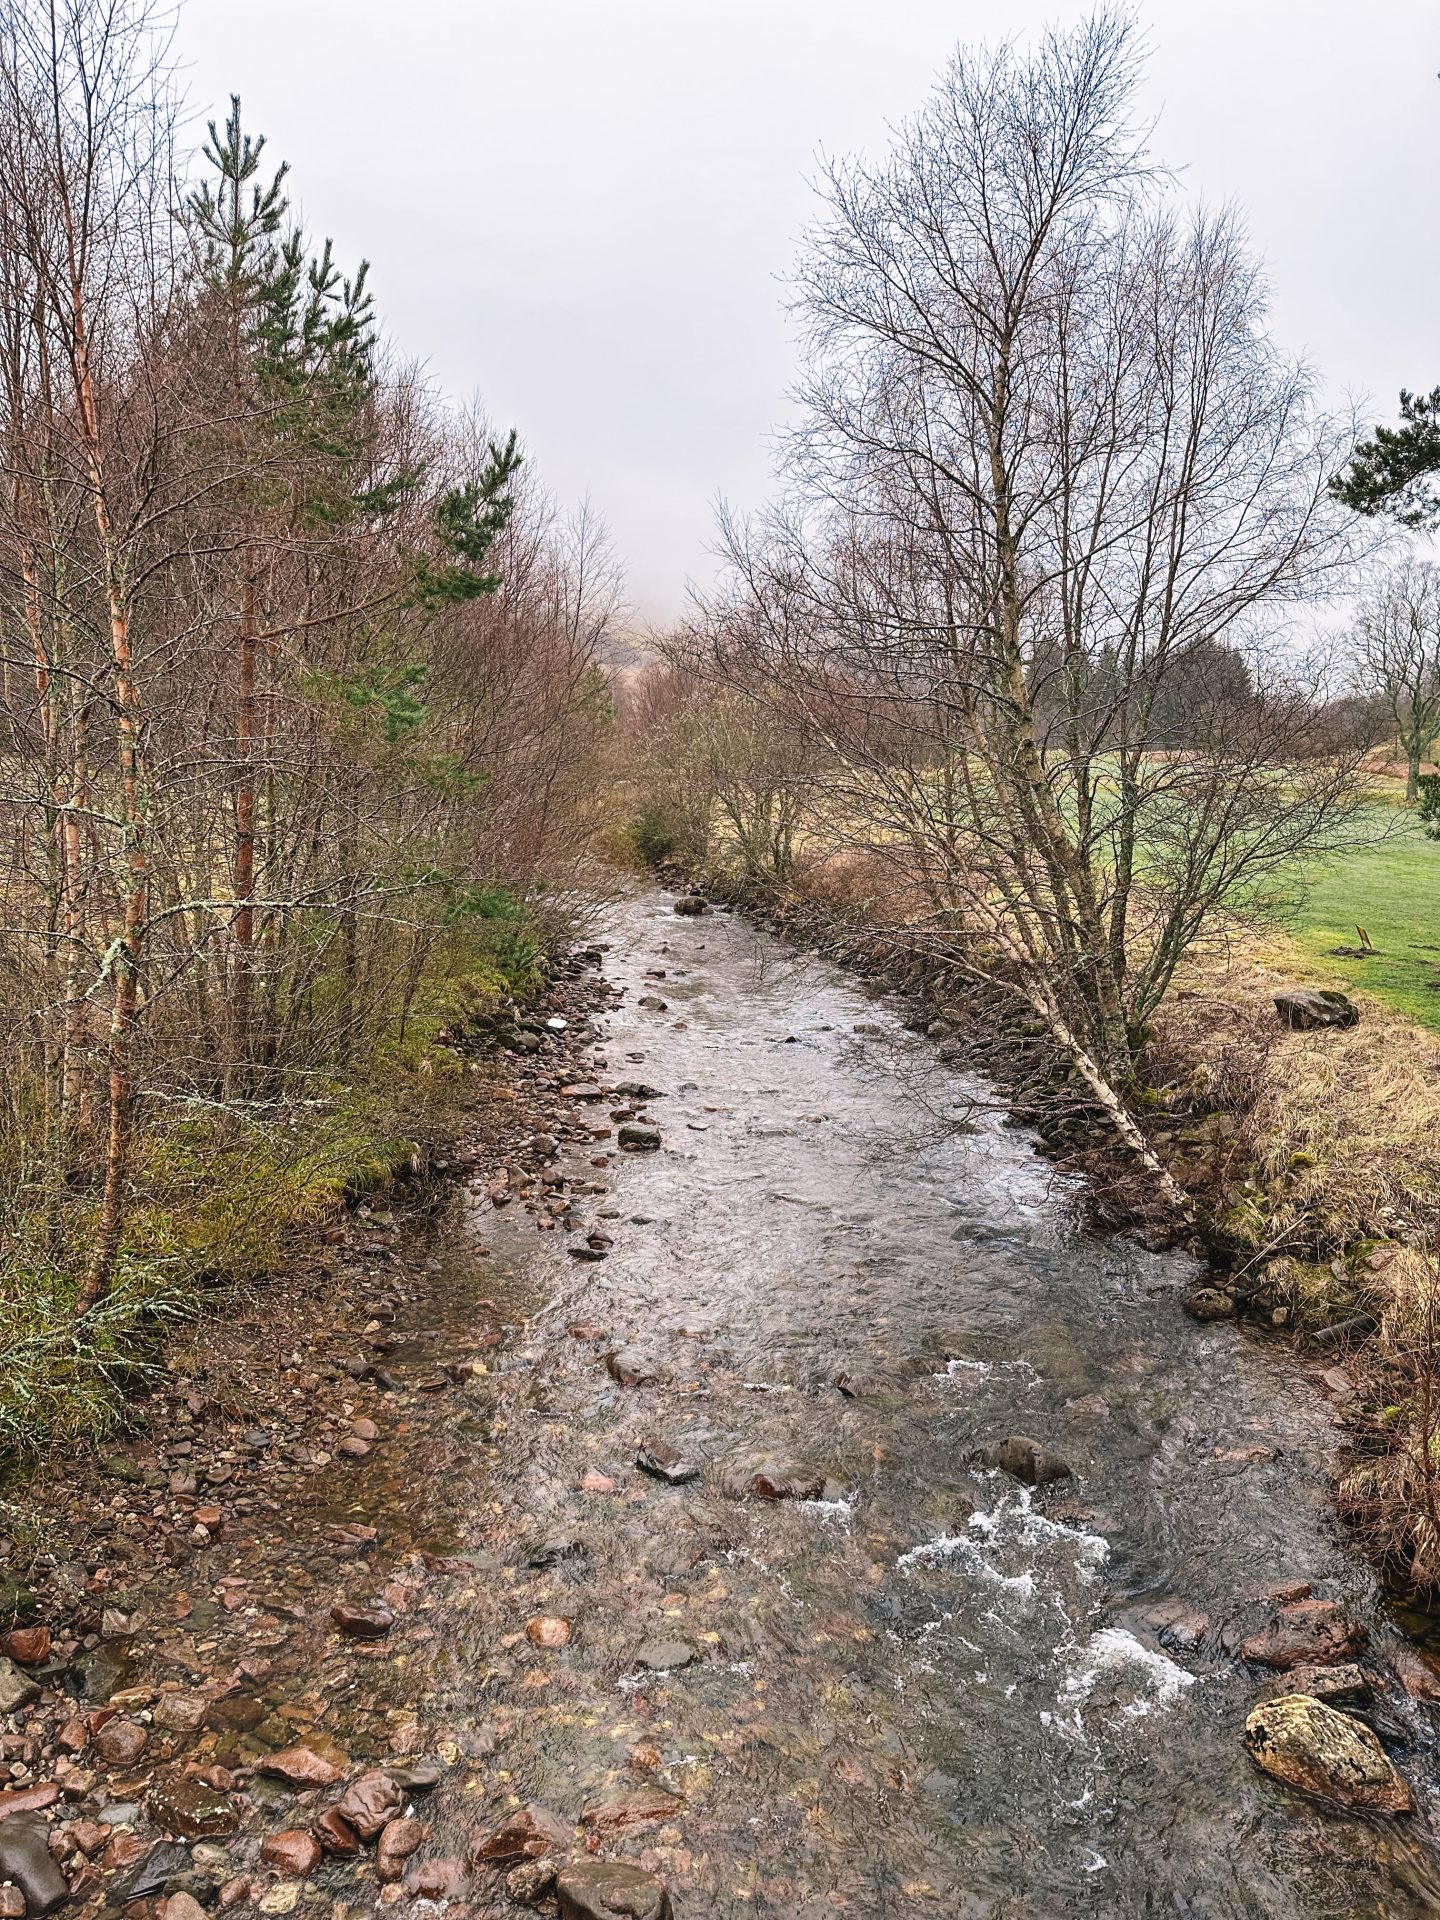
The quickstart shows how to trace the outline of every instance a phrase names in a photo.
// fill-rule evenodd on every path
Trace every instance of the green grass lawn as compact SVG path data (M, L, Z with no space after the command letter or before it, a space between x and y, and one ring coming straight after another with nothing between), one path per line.
M1428 840L1412 818L1385 807L1383 824L1388 824L1387 836L1380 844L1340 858L1308 873L1308 892L1289 931L1297 948L1330 985L1365 989L1432 1030L1440 1032L1440 842ZM1377 951L1371 959L1334 957L1331 948L1358 945L1357 925L1365 927Z

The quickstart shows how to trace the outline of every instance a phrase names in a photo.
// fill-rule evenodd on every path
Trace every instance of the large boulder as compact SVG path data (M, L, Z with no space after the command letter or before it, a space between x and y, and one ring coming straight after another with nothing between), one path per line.
M1284 1671L1299 1667L1334 1666L1351 1661L1364 1645L1364 1630L1337 1602L1308 1598L1280 1608L1265 1629L1242 1642L1241 1651L1243 1659Z
M1243 1739L1248 1755L1265 1773L1300 1791L1348 1809L1365 1809L1385 1813L1406 1813L1414 1809L1411 1792L1368 1726L1306 1694L1286 1694L1256 1706L1247 1718Z
M1329 1028L1350 1028L1359 1023L1359 1010L1345 994L1333 990L1294 988L1274 995L1274 1004L1283 1024L1295 1030L1315 1030Z

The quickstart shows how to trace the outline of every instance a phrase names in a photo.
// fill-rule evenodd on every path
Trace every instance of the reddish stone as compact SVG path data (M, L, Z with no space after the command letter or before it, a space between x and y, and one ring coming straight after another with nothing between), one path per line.
M205 1695L194 1692L175 1690L161 1694L155 1705L153 1718L155 1725L172 1732L191 1733L198 1731L204 1723L210 1703Z
M111 1835L111 1827L103 1822L80 1820L72 1823L71 1832L80 1850L88 1856L100 1852Z
M94 1736L96 1749L105 1761L116 1766L131 1766L138 1760L148 1744L148 1730L138 1723L122 1717L118 1717L105 1723Z
M403 1877L406 1862L424 1840L427 1830L423 1823L413 1818L400 1818L389 1821L379 1836L376 1858L376 1875L382 1884L397 1882Z
M123 1870L134 1866L147 1857L154 1842L133 1832L121 1832L113 1834L100 1858L100 1865L109 1871Z
M527 1858L539 1858L556 1849L565 1849L572 1839L571 1830L550 1810L533 1802L514 1813L477 1849L476 1858L483 1862L502 1862Z
M358 1607L345 1602L337 1602L331 1609L331 1619L340 1631L350 1637L362 1639L377 1639L387 1636L394 1623L393 1615L383 1607Z
M364 1840L373 1840L385 1824L403 1810L405 1796L403 1791L390 1775L380 1770L370 1770L361 1774L346 1790L336 1805L336 1810Z
M526 1622L525 1629L526 1635L532 1645L547 1649L558 1649L568 1645L572 1637L572 1626L568 1620L554 1616L535 1616Z
M450 1900L463 1899L468 1891L468 1884L462 1864L456 1859L437 1859L423 1862L411 1868L405 1876L404 1886L413 1896L433 1900Z
M0 1654L23 1666L42 1665L50 1658L52 1643L51 1630L45 1626L15 1629L0 1636Z
M1268 1626L1242 1643L1242 1658L1283 1671L1299 1666L1333 1665L1350 1661L1365 1643L1363 1630L1338 1603L1321 1599L1306 1599L1280 1608Z
M56 1744L64 1753L77 1754L83 1751L88 1743L89 1733L84 1720L74 1716L63 1724L56 1735Z
M341 1778L341 1768L303 1745L289 1748L261 1760L256 1768L259 1772L280 1777L298 1789L332 1785Z
M665 1819L678 1810L681 1803L678 1797L657 1788L643 1788L633 1792L616 1795L582 1811L582 1822L596 1832L611 1831L637 1824Z
M27 1811L43 1811L55 1805L61 1797L62 1787L54 1780L29 1787L0 1792L0 1822L13 1813Z
M1419 1648L1405 1643L1390 1655L1390 1664L1402 1688L1412 1698L1425 1701L1440 1700L1440 1664Z
M0 1885L0 1920L22 1920L26 1912L26 1902L19 1889L8 1883Z
M310 1832L296 1829L283 1831L266 1837L261 1845L260 1854L261 1860L293 1878L303 1879L309 1875L319 1863L321 1856L320 1844Z
M340 1857L351 1857L360 1853L362 1845L359 1835L338 1809L332 1807L321 1813L314 1824L314 1832L325 1852Z
M595 1469L586 1469L581 1478L580 1485L581 1490L590 1493L611 1494L616 1491L617 1483L615 1479L602 1473Z

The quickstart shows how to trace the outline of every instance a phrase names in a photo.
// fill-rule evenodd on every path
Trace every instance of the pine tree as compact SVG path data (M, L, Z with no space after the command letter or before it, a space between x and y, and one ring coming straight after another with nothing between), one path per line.
M1331 482L1332 494L1345 505L1368 517L1384 515L1413 530L1429 529L1440 517L1440 386L1426 395L1400 391L1401 427L1378 426L1371 437L1358 443L1349 467Z

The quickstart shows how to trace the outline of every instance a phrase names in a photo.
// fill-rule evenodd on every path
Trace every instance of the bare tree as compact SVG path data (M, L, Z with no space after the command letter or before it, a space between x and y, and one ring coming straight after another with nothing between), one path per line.
M1315 700L1270 644L1289 607L1324 591L1348 561L1345 530L1326 493L1343 441L1314 407L1307 372L1283 359L1265 331L1264 287L1232 217L1172 212L1129 118L1136 52L1128 19L1104 12L1075 32L1045 34L1031 52L958 53L935 93L882 162L833 165L799 271L798 302L808 353L803 422L791 446L789 499L757 525L724 524L731 582L708 605L707 670L771 702L817 742L825 767L825 813L851 839L908 868L927 929L959 965L1003 979L1039 1015L1138 1148L1118 1098L1181 957L1207 928L1268 906L1298 854L1343 840L1355 803L1354 759L1318 737ZM1196 674L1220 644L1246 652L1247 674ZM1186 743L1164 745L1164 714L1185 687Z
M1432 565L1410 558L1391 569L1372 589L1356 626L1357 681L1361 691L1383 698L1407 763L1406 801L1413 803L1418 799L1420 769L1440 731L1440 579Z

